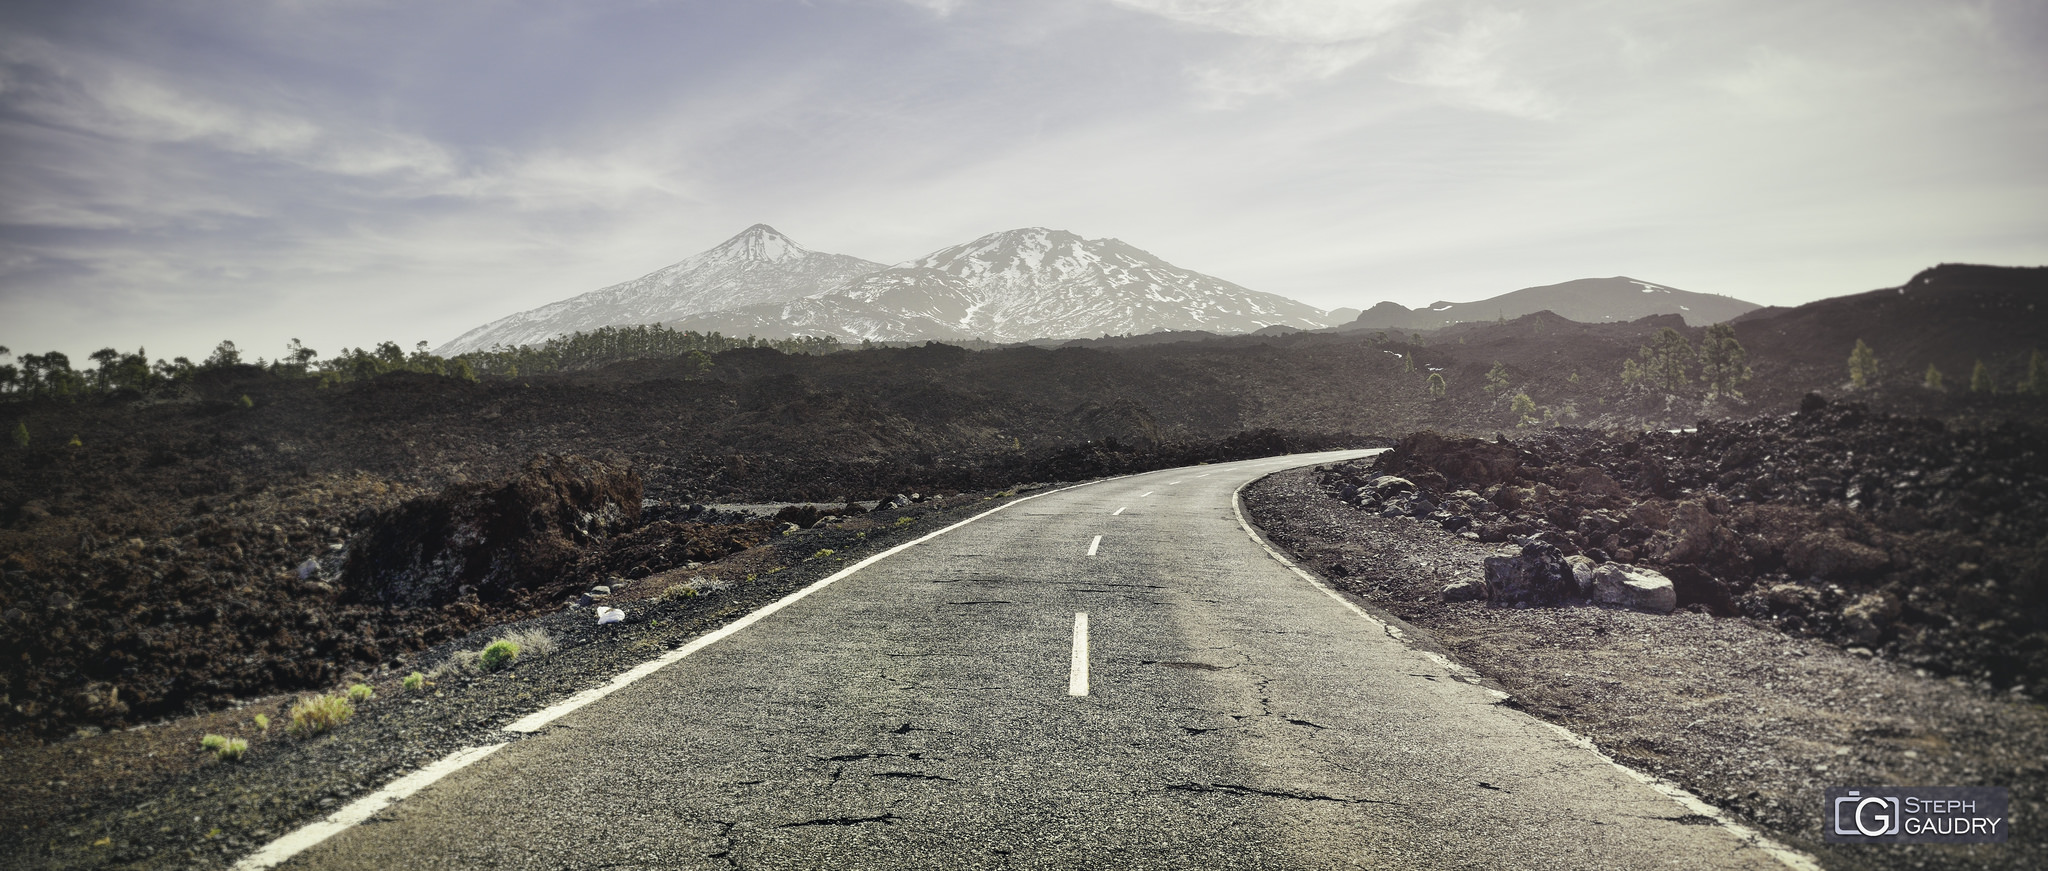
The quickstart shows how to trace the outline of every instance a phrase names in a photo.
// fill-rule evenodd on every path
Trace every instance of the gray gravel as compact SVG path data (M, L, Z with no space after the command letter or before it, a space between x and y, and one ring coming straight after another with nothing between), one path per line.
M1311 469L1279 473L1247 489L1245 499L1255 521L1271 538L1337 586L1391 613L1434 639L1446 652L1513 693L1512 705L1592 739L1603 751L1641 771L1661 775L1816 858L1827 868L2048 868L2048 834L2039 825L2048 795L2048 708L1958 680L1945 680L1814 640L1793 638L1757 621L1684 612L1661 616L1591 607L1511 609L1439 601L1439 591L1454 579L1483 577L1482 559L1512 551L1451 536L1433 524L1372 516L1341 503L1315 486ZM1977 785L2010 787L2015 836L2003 845L1825 845L1819 835L1823 788L1837 785Z

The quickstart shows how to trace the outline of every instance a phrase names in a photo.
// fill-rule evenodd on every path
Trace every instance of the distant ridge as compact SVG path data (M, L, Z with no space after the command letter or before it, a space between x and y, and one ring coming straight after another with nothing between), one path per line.
M1342 331L1381 329L1431 330L1457 323L1509 319L1546 310L1573 321L1591 323L1636 320L1650 315L1673 314L1681 316L1691 327L1729 321L1760 307L1755 304L1725 296L1691 292L1624 276L1579 279L1552 285L1525 288L1483 300L1459 303L1440 301L1422 309L1410 309L1392 302L1380 302L1360 314L1355 320L1338 328Z

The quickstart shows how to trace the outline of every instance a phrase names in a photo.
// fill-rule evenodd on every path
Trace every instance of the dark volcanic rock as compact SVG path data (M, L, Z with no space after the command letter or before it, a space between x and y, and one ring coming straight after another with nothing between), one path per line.
M1485 560L1486 585L1491 603L1498 605L1554 606L1567 603L1577 596L1578 586L1573 573L1556 547L1541 542L1524 545L1520 554L1512 557L1490 557Z
M391 605L439 606L473 593L480 601L495 602L521 595L557 596L571 591L579 582L563 575L577 560L577 549L632 528L639 520L642 495L641 477L627 465L582 457L542 455L509 481L451 486L439 495L407 502L384 517L354 548L343 577L350 599Z

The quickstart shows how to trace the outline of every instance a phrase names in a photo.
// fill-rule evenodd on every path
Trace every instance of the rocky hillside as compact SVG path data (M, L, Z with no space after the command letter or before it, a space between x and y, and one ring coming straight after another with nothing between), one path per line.
M1674 581L1678 605L1725 617L1744 616L1932 670L2028 692L2048 687L2048 516L2048 431L2025 424L1953 429L1940 421L1875 413L1859 403L1833 403L1812 395L1795 414L1703 424L1695 431L1612 435L1563 429L1503 442L1414 434L1372 463L1334 467L1321 480L1329 492L1371 513L1419 518L1450 533L1482 542L1521 541L1604 562L1652 567Z

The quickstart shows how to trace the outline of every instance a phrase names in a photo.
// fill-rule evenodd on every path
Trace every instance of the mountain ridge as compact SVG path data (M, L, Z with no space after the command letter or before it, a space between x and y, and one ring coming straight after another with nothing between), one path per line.
M1577 279L1556 284L1523 288L1486 299L1467 302L1438 301L1420 309L1409 309L1394 302L1380 302L1360 314L1354 321L1337 327L1340 332L1374 329L1432 330L1458 323L1512 319L1547 309L1571 321L1586 323L1630 321L1657 314L1677 314L1693 327L1729 321L1762 307L1756 304L1722 295L1697 293L1624 276Z
M845 340L918 341L979 338L998 342L1075 338L1181 330L1246 333L1277 324L1312 330L1331 325L1323 309L1179 267L1116 238L1086 239L1065 230L1029 227L996 232L854 279L840 287L797 300L704 313L669 323L672 328L780 337L792 335L831 335Z

